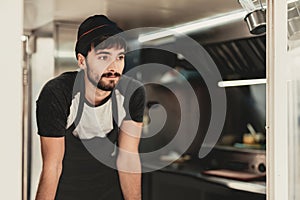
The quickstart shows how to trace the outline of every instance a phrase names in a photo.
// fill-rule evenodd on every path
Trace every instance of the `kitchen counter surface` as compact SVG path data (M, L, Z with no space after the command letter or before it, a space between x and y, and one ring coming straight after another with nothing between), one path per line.
M186 161L177 163L175 162L167 166L162 168L158 168L158 166L164 166L167 164L166 163L162 161L158 161L154 164L144 163L143 166L143 170L146 171L154 171L155 169L159 169L159 171L170 173L174 173L189 176L200 179L206 181L222 185L229 188L237 190L249 192L261 194L266 194L266 183L264 178L259 180L245 181L220 177L210 175L206 175L202 173L206 170L203 166L203 163L199 160L188 160L190 161Z

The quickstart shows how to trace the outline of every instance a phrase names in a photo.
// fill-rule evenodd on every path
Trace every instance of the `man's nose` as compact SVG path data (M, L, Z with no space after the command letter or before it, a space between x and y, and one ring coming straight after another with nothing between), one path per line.
M110 71L112 71L116 70L118 65L117 64L117 60L114 60L108 67L107 69Z

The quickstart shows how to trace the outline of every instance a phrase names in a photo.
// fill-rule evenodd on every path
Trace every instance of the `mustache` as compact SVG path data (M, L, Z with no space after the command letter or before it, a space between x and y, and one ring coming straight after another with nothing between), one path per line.
M102 74L101 78L102 77L107 77L105 78L113 76L116 77L120 77L121 75L121 74L117 72L113 73L111 72L106 73Z

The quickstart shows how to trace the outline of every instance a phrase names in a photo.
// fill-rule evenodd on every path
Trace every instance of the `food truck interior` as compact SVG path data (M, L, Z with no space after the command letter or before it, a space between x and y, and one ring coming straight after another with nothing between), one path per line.
M252 200L266 199L266 133L265 129L266 119L266 36L264 30L255 35L251 33L244 18L247 13L237 0L230 0L225 3L215 0L189 0L179 1L165 0L156 2L131 0L119 1L99 1L93 0L88 3L82 1L54 0L46 3L36 0L25 0L25 17L24 26L31 50L27 58L31 71L30 77L31 81L29 98L34 102L45 80L68 70L76 70L77 66L74 51L77 29L80 21L89 15L100 13L107 15L117 22L128 34L129 47L132 47L126 57L126 68L124 73L133 77L144 83L146 89L147 99L144 117L144 127L139 151L145 156L141 157L143 164L143 199L148 200L170 199L231 200L237 199ZM28 196L33 200L41 164L34 116L35 104L32 103L29 109L29 116L31 116L30 142L28 180ZM191 31L143 42L138 41L139 36L152 31L175 30L179 27L187 28L190 23L195 28ZM218 114L213 107L216 101L212 95L212 88L225 94L224 99L221 103L223 111ZM213 87L209 80L214 79L202 71L209 73L212 69L218 71L220 79ZM221 126L213 145L207 141L210 137L208 130ZM192 46L182 53L178 50L187 46L186 41L193 41ZM189 54L200 60L198 65L189 59ZM200 156L199 151L209 148L205 156ZM148 152L157 152L148 157ZM265 7L265 0L260 3ZM220 120L212 120L219 116ZM46 7L51 8L46 13ZM196 55L195 51L202 54Z

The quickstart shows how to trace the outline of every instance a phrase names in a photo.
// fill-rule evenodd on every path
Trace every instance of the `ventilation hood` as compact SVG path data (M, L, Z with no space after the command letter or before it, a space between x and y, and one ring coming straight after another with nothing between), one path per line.
M228 41L208 44L204 45L203 46L213 59L219 70L224 81L225 80L253 79L266 78L266 36L260 36L258 37L246 38Z

